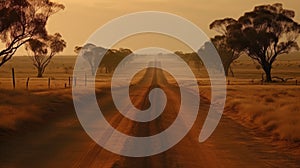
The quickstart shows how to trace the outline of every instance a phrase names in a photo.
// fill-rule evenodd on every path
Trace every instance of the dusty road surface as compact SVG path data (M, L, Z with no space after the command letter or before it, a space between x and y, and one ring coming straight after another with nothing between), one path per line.
M1 136L0 151L0 167L6 168L21 167L19 168L34 167L40 168L47 167L78 167L83 168L87 167L104 168L145 168L149 167L158 168L177 168L222 167L300 167L300 158L290 154L285 150L271 145L262 137L256 137L253 131L243 127L225 116L221 120L219 125L212 136L204 143L198 143L198 137L209 107L209 101L202 97L197 120L187 136L171 149L155 156L140 158L125 157L114 154L102 148L90 139L81 126L77 118L75 113L71 96L67 99L48 102L52 112L46 118L44 123L27 128L22 131L9 135ZM106 88L101 88L97 89L97 95L99 100L99 104L103 112L110 124L120 131L129 135L140 136L147 136L156 134L168 128L176 118L179 109L180 101L179 90L177 84L170 84L168 81L171 77L159 69L149 68L144 75L138 84L134 85L130 88L130 93L132 102L138 109L145 109L149 107L148 93L153 88L158 87L164 90L167 96L168 101L165 109L161 116L153 121L145 123L138 123L123 117L116 109L112 101L110 89ZM50 94L58 97L62 94L71 95L71 90L58 90L60 91L40 92L34 93L43 96L47 96Z

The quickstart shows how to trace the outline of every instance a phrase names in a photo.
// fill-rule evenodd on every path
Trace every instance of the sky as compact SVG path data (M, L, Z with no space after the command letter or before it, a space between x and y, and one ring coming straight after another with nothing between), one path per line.
M259 0L53 0L65 5L66 9L50 17L47 27L50 33L54 33L59 32L67 42L67 47L61 55L74 55L74 47L82 45L86 42L90 35L106 23L113 19L129 13L145 11L158 11L167 12L181 16L189 20L195 24L207 34L207 36L212 37L216 34L213 30L209 30L209 25L213 20L229 17L237 18L247 11L251 11L256 5L277 3L278 2L283 3L285 9L293 9L296 13L296 21L300 22L300 1L296 0L280 0L282 1L267 0L263 1ZM165 36L154 34L145 34L143 35L139 35L128 38L115 45L114 48L124 47L134 50L155 45L158 47L162 47L173 51L178 50L188 51L188 48L181 42ZM21 49L18 54L25 54Z

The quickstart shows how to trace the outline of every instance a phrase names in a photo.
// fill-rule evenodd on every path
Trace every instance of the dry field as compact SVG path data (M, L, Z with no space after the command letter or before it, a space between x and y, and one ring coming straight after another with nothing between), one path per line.
M297 54L294 54L291 60L282 59L277 61L274 66L273 75L288 78L295 78L287 84L280 83L264 85L260 85L262 69L257 69L257 64L245 58L240 59L232 65L236 77L229 77L232 85L228 86L228 91L225 115L227 115L239 123L260 129L261 131L270 133L274 140L282 140L292 142L299 142L300 140L300 107L299 103L300 97L300 86L295 86L295 80L300 81L300 61ZM16 57L7 64L0 68L0 87L1 91L0 112L0 127L1 131L16 130L24 123L28 123L33 122L37 123L42 122L43 116L52 111L48 104L50 102L63 102L64 96L68 95L68 99L71 99L71 89L64 89L66 83L68 87L68 78L72 76L72 72L76 57L69 56L63 57L56 57L46 70L45 77L41 79L35 78L36 72L31 63L31 60L27 57ZM98 73L97 76L98 83L104 84L112 76L109 74L102 74ZM16 90L12 91L11 68L15 68L16 78ZM209 98L209 86L201 86L201 94ZM206 83L200 80L205 78L205 70L202 70L196 75L200 77L199 82ZM24 90L27 77L30 77L29 91ZM49 96L43 96L36 94L44 90L48 90ZM47 87L48 78L51 78L51 91ZM64 94L56 94L52 95L51 92L56 93L61 89Z
M48 78L51 78L51 88L64 88L65 84L69 85L68 78L72 77L74 64L76 60L76 56L56 56L46 69L44 74L44 78L40 79L36 78L36 72L29 57L23 56L21 57L15 57L9 62L0 68L0 88L7 89L12 88L11 69L13 68L15 69L16 81L16 87L21 89L25 89L27 77L30 77L29 88L34 89L40 88L43 89L48 88L47 81L48 83ZM258 64L249 59L245 57L241 57L234 63L232 67L235 77L229 76L230 84L240 84L245 85L260 84L261 78L263 72L261 68L259 68ZM277 76L283 78L294 78L284 84L289 84L294 85L296 80L300 81L300 53L293 53L288 56L283 56L274 63L272 73L273 71L273 76ZM201 84L205 85L209 84L206 81L207 76L205 68L201 68L200 72L196 73L199 78ZM101 81L102 80L110 77L112 75L108 74L98 73L96 79ZM281 85L285 83L277 83Z
M271 133L273 138L276 140L283 140L293 142L300 142L300 105L299 103L300 87L290 86L258 86L246 86L248 87L240 86L232 86L228 88L227 105L226 114L232 117L236 120L242 123L247 123L257 127L266 132Z
M257 68L258 64L246 58L238 59L233 65L233 70L235 73L235 77L229 77L230 83L227 87L227 99L224 114L244 126L251 128L257 129L257 130L267 134L275 141L282 141L300 144L300 108L299 104L300 98L300 87L299 83L300 79L300 55L293 53L290 58L284 57L275 62L273 69L273 76L276 76L284 78L294 78L285 83L279 81L274 83L261 85L261 78L262 70ZM200 86L201 94L210 99L210 91L209 86ZM296 85L296 81L298 81L298 85Z
M263 85L265 86L257 85L232 85L227 87L227 97L224 114L245 127L256 130L262 133L266 133L272 141L279 141L291 143L300 143L300 106L299 104L300 86ZM210 88L205 86L200 88L201 92L205 97L210 98Z
M26 89L26 82L28 77L30 78L29 85L29 90L48 89L48 80L50 77L51 83L50 89L58 89L65 88L65 84L69 88L69 79L71 76L71 81L70 85L72 85L73 68L76 61L76 56L61 56L55 57L46 69L43 78L36 78L36 70L32 64L32 60L28 57L18 56L20 57L15 57L9 62L0 68L0 88L5 89L12 89L12 68L14 68L16 80L16 89L20 89L22 90ZM97 76L97 81L101 81L105 80L111 76L111 74L106 74L98 73Z
M300 107L298 103L300 99L300 86L295 86L295 80L300 81L300 59L296 53L290 56L288 60L285 58L277 61L274 66L273 75L285 78L293 78L289 83L282 83L270 84L261 86L260 83L262 70L257 68L257 64L246 58L241 58L233 64L233 70L236 77L229 77L228 79L232 85L228 86L227 102L226 107L226 114L233 116L238 121L243 122L247 122L261 128L265 131L272 133L274 139L282 139L290 141L300 141L300 126L299 112ZM44 78L35 78L36 72L29 57L17 57L0 68L0 79L1 97L6 97L1 99L0 108L0 127L6 126L12 130L19 120L31 120L38 121L41 111L37 105L27 106L32 102L36 102L37 96L30 92L24 91L27 77L30 77L29 90L48 90L48 78L51 78L51 89L63 89L65 85L69 86L68 78L72 76L72 72L76 57L72 56L62 56L54 58L45 71ZM16 80L16 85L17 91L9 91L12 87L11 68L15 68ZM205 77L206 75L205 70L201 70L196 76L200 77L199 83L204 85L208 84ZM109 80L111 74L102 74L98 73L96 79L102 83ZM206 86L202 86L203 95L208 95L209 91ZM24 113L29 113L32 115L28 116ZM22 107L22 109L15 109L18 107Z
M7 134L13 134L14 132L21 131L24 129L30 129L30 127L35 127L48 122L46 122L49 118L49 116L55 115L59 116L61 114L55 114L56 111L59 104L60 104L61 109L65 102L69 102L71 99L71 95L67 93L69 89L57 90L53 90L51 94L47 93L43 94L44 91L40 90L37 92L31 92L19 90L7 90L1 89L0 92L1 99L0 102L0 135Z
M289 61L279 60L274 70L274 75L286 78L291 77L295 79L287 83L260 84L262 70L256 69L256 65L246 59L241 59L232 66L236 76L229 78L231 84L227 88L227 100L224 115L213 135L204 143L198 143L198 136L205 117L204 113L209 106L210 91L205 70L201 69L196 75L199 79L200 91L202 97L198 119L192 130L180 143L170 150L159 155L149 158L131 158L115 155L101 148L90 139L82 128L76 116L73 104L71 88L64 87L72 73L75 57L56 57L46 70L44 78L40 79L35 78L35 72L28 57L16 57L10 63L0 68L0 157L1 167L39 167L43 166L48 167L90 167L94 166L113 167L124 165L128 167L142 167L149 164L157 165L163 164L167 167L183 167L189 165L208 165L208 167L218 167L215 165L225 165L229 167L275 167L279 165L287 167L298 167L300 152L300 107L299 103L300 85L295 86L295 80L299 80L300 73L299 60ZM116 128L125 130L130 133L140 133L144 135L149 130L154 130L158 127L154 124L146 130L146 125L139 127L128 121L114 112L109 89L111 74L105 74L97 73L96 94L104 98L98 101L107 111L109 121L116 124ZM146 72L142 71L131 81L133 85L142 79L147 80L152 78L143 76ZM137 97L132 100L141 100L145 99L144 91L135 90L132 94ZM16 89L12 90L11 71L14 66L16 74ZM26 77L30 77L29 90L25 89ZM171 105L163 115L170 115L173 110ZM164 125L169 122L166 117L159 125ZM47 81L51 77L51 88L48 90ZM172 87L168 88L166 93L171 94ZM179 96L171 96L173 101ZM174 104L179 104L175 100Z

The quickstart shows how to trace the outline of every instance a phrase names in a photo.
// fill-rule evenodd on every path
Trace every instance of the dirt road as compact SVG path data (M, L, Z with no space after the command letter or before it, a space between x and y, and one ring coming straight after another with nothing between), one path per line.
M185 138L172 148L167 151L157 155L149 157L139 158L123 157L112 153L102 148L92 141L83 130L78 121L71 98L59 101L49 102L48 106L51 106L52 112L46 119L44 123L34 127L12 135L1 137L0 152L0 167L39 167L79 167L83 168L88 167L119 168L117 167L136 168L158 167L169 168L227 167L300 167L300 159L277 147L271 145L262 137L256 137L253 131L243 127L225 116L221 120L219 125L212 136L204 143L198 143L198 137L209 107L209 101L202 97L198 117L193 127ZM130 88L131 99L134 105L140 109L146 109L149 105L148 94L151 89L157 87L163 89L167 96L168 101L165 109L161 116L153 121L145 123L140 123L124 118L116 109L113 104L111 94L109 88L101 88L97 89L98 102L108 121L118 130L129 135L140 136L147 136L156 134L168 128L176 118L179 109L180 101L180 93L177 85L167 83L170 77L166 75L159 69L149 68L140 82ZM62 94L66 94L70 95L71 90L62 90L58 91L52 91L51 94L58 96ZM40 96L47 96L50 92L39 92Z

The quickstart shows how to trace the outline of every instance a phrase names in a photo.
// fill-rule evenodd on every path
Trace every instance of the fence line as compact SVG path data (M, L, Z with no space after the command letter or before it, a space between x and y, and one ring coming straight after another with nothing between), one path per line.
M63 78L50 78L52 77L44 78L34 78L30 77L24 78L16 78L15 74L15 70L16 69L12 68L12 85L13 89L15 89L20 82L21 84L20 80L25 83L25 89L29 89L31 83L38 80L38 81L47 80L47 85L45 81L45 84L38 83L33 86L45 88L48 86L48 89L51 89L53 85L55 89L56 88L67 88L76 87L78 81L82 81L84 82L84 86L87 86L88 80L87 74L85 72L81 75L78 75L83 77L81 78L76 77L78 76L74 76L74 78L70 76ZM252 80L246 79L227 79L227 85L294 85L298 86L298 80L296 79L291 79L290 77L290 80L280 81L270 83L266 83L263 79L250 79ZM202 80L200 79L198 83L199 86L210 86L210 81L206 79ZM95 83L102 82L106 81L108 80L103 80L95 79ZM0 88L4 81L6 80L0 80ZM12 86L9 83L10 86L7 85L5 88L8 88ZM23 83L22 85L18 88L22 88ZM6 78L1 78L4 79Z
M10 89L8 88L17 89L24 89L29 90L30 88L35 89L35 88L42 89L61 88L67 88L72 86L72 77L61 78L57 78L49 77L43 78L29 77L19 78L15 76L12 75L12 78L0 78L0 88Z
M83 86L87 86L87 84L90 80L89 79L84 77L80 78L73 77L69 76L70 77L60 78L53 78L49 77L45 78L37 78L33 77L17 78L15 77L13 82L11 78L0 78L0 88L25 89L27 90L32 89L48 89L65 88L78 87L78 83L79 84ZM260 80L259 79L255 80L238 80L229 79L231 80L227 80L226 84L231 86L236 85L268 85L273 86L271 85L277 86L275 85L290 86L300 86L298 80L292 80L285 82L279 82L267 83ZM198 80L198 85L201 86L210 86L210 81L208 80ZM105 82L109 82L109 80L105 79L95 79L96 86L100 83Z

